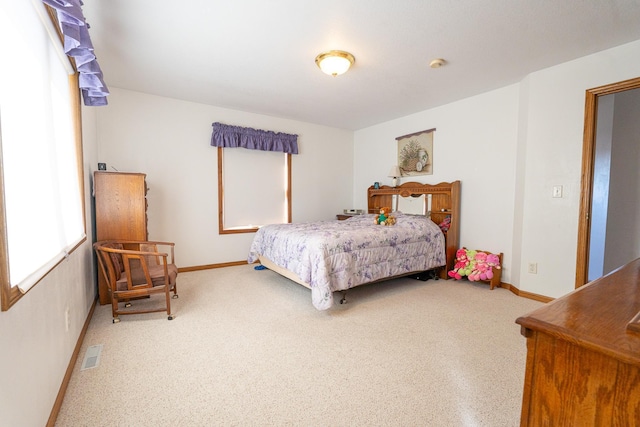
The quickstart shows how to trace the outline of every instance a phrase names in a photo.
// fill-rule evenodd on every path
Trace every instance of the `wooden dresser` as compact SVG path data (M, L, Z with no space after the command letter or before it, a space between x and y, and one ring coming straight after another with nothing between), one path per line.
M549 303L537 310L516 320L527 340L527 356L521 422L521 426L640 426L640 332L632 330L636 325L640 311L640 258L602 278L596 280L563 297Z
M95 171L94 176L94 189L96 220L96 240L117 239L140 240L148 240L147 222L146 175L141 173L128 173ZM110 303L105 281L101 272L98 273L99 298L101 305Z

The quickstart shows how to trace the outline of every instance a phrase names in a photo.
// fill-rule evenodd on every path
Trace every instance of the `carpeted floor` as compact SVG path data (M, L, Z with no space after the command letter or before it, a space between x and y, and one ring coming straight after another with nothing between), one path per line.
M172 300L176 320L168 321L164 313L124 316L119 324L112 324L110 306L97 306L57 420L56 426L211 426L215 425L252 426L270 425L347 426L517 426L519 422L526 353L525 342L514 319L541 306L539 302L521 298L504 289L489 290L488 285L468 282L400 279L354 288L347 293L348 303L323 312L312 307L310 291L268 270L256 271L249 265L179 274L178 281L180 299ZM90 370L79 370L88 345L103 345L99 366Z

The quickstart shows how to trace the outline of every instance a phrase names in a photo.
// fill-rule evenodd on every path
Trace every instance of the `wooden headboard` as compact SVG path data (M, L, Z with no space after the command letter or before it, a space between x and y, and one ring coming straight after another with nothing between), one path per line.
M445 233L447 269L440 272L440 277L447 279L447 272L454 267L456 252L459 247L460 213L460 180L449 183L441 183L433 185L414 182L407 182L395 187L383 185L379 188L369 187L367 191L368 213L378 213L381 207L393 207L393 195L404 197L424 195L431 195L431 205L430 218L434 223L439 224L444 220L447 215L451 216L450 229Z

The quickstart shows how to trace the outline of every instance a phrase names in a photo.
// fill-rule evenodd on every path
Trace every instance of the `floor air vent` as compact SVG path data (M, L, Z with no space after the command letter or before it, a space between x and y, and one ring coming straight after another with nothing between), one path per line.
M95 345L88 347L83 360L82 366L80 370L92 369L99 365L101 353L103 345L99 344L100 345Z

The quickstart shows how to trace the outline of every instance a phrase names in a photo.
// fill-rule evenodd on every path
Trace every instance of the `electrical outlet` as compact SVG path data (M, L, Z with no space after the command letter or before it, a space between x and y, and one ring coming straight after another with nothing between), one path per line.
M533 274L537 274L537 263L529 263L528 266L528 273Z

